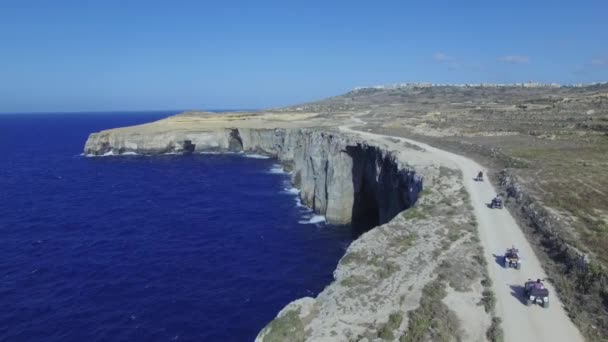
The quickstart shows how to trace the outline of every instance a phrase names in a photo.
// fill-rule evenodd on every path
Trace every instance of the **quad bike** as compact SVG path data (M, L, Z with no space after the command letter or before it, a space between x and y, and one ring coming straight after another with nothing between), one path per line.
M544 285L540 279L536 281L529 279L524 286L524 294L527 306L535 303L539 304L545 308L549 308L549 291Z
M489 206L492 209L499 208L497 209L502 209L503 207L503 203L502 199L498 198L493 198Z
M474 180L479 182L483 182L483 173L481 172L479 172L477 176L474 179Z
M521 267L521 259L518 250L514 248L511 248L507 249L504 255L504 268L508 268L512 267L516 269L520 269Z

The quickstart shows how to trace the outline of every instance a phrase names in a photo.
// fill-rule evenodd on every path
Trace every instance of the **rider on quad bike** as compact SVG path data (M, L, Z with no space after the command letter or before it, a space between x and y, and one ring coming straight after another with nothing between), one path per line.
M529 279L524 286L524 296L526 301L526 305L530 305L534 303L540 303L544 308L548 308L549 304L549 291L544 285L541 279L537 279L536 281Z
M497 195L496 197L492 199L490 206L493 210L493 208L497 208L502 209L503 205L502 199Z
M521 257L518 249L515 248L515 246L510 247L512 248L507 249L504 255L504 268L513 267L517 269L520 269L521 265Z
M483 181L483 172L481 171L479 171L477 177L476 176L475 181Z

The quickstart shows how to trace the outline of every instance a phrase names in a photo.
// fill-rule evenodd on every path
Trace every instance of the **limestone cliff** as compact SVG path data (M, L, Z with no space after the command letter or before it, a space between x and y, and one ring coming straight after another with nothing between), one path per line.
M220 118L188 115L175 117L140 126L110 130L91 134L85 146L84 154L97 156L128 154L197 153L205 151L238 151L268 155L277 158L292 175L292 183L301 190L300 195L304 203L326 217L329 222L340 224L350 223L358 232L366 232L350 245L334 273L334 280L315 298L303 298L290 303L257 336L258 341L304 341L397 340L406 335L424 334L431 340L450 340L452 335L461 340L483 341L490 319L482 307L473 304L465 311L457 309L465 306L452 303L476 303L482 290L479 280L484 266L478 262L469 262L480 249L474 233L475 227L466 200L461 199L463 188L460 176L436 161L422 149L411 148L397 141L371 140L323 127L323 119L318 119L312 127L309 113L289 118L293 120L301 119L294 127L267 114L272 120L272 125L266 124L256 116L236 125L230 123L241 120L238 115ZM420 203L428 214L416 209L402 212L416 203L422 188L423 179L405 162L410 162L425 175L434 191L428 190ZM474 320L476 324L458 328L463 317ZM430 305L435 315L426 317ZM441 328L425 329L418 322L424 326ZM452 312L447 304L456 308Z
M353 224L356 228L364 230L387 222L397 214L414 204L422 187L422 178L416 175L414 170L400 163L391 152L372 146L351 136L322 130L302 128L284 129L225 128L203 131L168 131L143 134L137 131L123 130L106 131L91 134L85 145L84 153L88 155L100 155L133 153L142 154L153 154L210 151L243 151L268 155L276 158L292 172L292 183L301 190L302 201L316 212L325 216L329 222L337 224Z

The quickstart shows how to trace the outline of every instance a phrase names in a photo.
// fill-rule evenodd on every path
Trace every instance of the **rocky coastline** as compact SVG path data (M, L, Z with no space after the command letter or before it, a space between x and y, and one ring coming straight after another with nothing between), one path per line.
M493 305L475 305L482 293L489 293L485 265L476 231L476 224L460 172L437 160L420 148L388 139L375 140L336 130L334 125L311 125L308 121L291 123L275 120L267 125L254 122L261 115L252 115L240 125L232 124L230 116L218 118L186 113L144 125L109 130L91 134L83 149L87 156L181 154L214 152L239 152L260 154L276 158L291 175L292 184L299 189L302 202L334 224L350 224L358 238L348 247L333 274L334 280L317 296L298 299L287 305L257 336L257 341L312 340L344 341L396 340L421 333L433 339L457 338L474 341L485 341L490 331L501 331L492 321ZM461 324L471 317L475 317L476 325ZM432 308L437 313L428 317L425 312ZM439 331L426 328L437 325L443 327Z
M400 162L392 153L345 134L323 130L303 128L283 129L227 128L200 132L167 132L143 135L138 133L104 132L91 134L85 145L84 154L91 156L134 154L192 153L214 151L257 153L277 158L286 169L291 172L293 185L299 189L302 202L334 224L351 224L357 229L364 230L386 223L396 215L414 204L422 190L423 180L414 169Z

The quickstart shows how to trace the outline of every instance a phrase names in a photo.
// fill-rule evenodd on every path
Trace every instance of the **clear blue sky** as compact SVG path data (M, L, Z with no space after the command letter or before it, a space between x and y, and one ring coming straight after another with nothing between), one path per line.
M264 108L303 102L342 93L358 86L402 82L517 82L530 80L565 83L608 81L608 1L328 1L84 1L18 1L0 0L0 112L181 109L200 108Z

